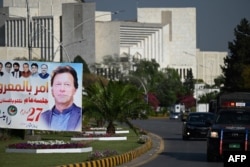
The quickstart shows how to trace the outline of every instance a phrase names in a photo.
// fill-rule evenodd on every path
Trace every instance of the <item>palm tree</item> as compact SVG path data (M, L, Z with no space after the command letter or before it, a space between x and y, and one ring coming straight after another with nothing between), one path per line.
M85 97L83 101L84 107L84 116L105 120L108 124L107 129L107 133L111 134L115 134L115 128L114 121L117 121L121 123L125 123L136 132L136 130L130 122L130 118L138 118L147 119L147 113L150 109L143 96L144 95L142 91L138 89L134 86L129 84L126 84L120 81L109 81L108 85L102 84L104 83L100 81L90 86L86 89L88 96Z

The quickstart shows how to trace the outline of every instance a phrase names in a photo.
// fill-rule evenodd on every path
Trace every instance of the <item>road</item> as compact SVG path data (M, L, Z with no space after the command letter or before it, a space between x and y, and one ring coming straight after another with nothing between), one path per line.
M164 141L164 150L153 160L143 164L143 167L150 167L154 166L161 167L174 167L184 166L207 167L223 167L223 162L206 162L206 140L200 140L194 139L196 140L183 141L181 133L182 127L182 122L178 120L171 120L167 119L159 119L137 120L132 120L133 124L145 130L155 134L161 137Z

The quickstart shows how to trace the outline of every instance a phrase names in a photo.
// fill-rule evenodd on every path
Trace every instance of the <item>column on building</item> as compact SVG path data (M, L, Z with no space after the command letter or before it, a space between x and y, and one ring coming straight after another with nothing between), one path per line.
M47 60L53 60L54 52L53 54L54 48L54 44L53 42L55 37L53 33L54 32L53 21L53 17L35 17L33 18L32 35L32 47L41 49L41 52L39 53L41 58Z
M155 51L156 45L155 32L152 34L152 49L150 50L152 50L151 54L152 52L152 57L150 57L156 60L156 56Z
M6 46L11 47L25 47L26 41L26 21L25 19L15 18L11 18L13 19L6 20L5 25L5 32Z
M148 38L145 38L144 42L145 40L144 45L144 50L145 58L148 59L149 59L148 50Z
M159 59L160 57L159 63L161 63L165 61L163 53L163 36L162 29L159 29L159 34L158 32L159 36Z

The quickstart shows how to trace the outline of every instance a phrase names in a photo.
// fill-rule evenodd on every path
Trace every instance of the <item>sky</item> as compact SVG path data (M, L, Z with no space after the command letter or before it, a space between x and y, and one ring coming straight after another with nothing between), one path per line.
M85 0L85 2L96 2L96 11L108 11L115 12L113 11L123 10L123 12L112 16L114 20L126 21L131 20L136 20L137 16L137 7L141 8L145 7L152 8L171 8L194 7L196 8L197 40L197 47L202 51L228 51L228 42L232 42L235 38L234 33L234 28L239 25L241 20L245 17L250 23L250 0Z

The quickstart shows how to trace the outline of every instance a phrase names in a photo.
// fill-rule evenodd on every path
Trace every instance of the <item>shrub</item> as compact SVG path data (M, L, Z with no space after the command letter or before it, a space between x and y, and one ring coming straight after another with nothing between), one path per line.
M137 142L141 144L143 144L147 142L148 140L148 136L146 135L141 135L138 140Z
M110 150L98 151L99 150L95 151L91 152L91 153L88 158L90 160L95 160L108 157L116 155L118 155L118 152L114 150Z
M53 149L62 148L60 149L69 148L82 148L87 147L87 144L79 143L73 143L67 142L56 140L54 141L29 141L26 143L17 143L8 145L8 148L23 149Z

